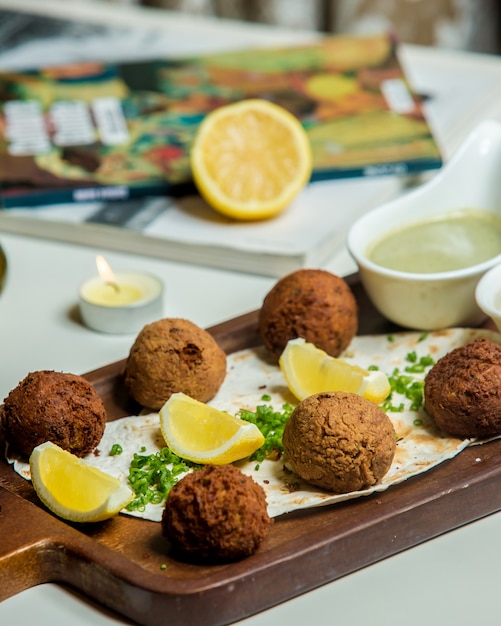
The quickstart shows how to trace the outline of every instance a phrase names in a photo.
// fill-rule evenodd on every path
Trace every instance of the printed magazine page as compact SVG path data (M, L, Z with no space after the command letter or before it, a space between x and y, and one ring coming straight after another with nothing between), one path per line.
M409 87L397 55L397 42L387 34L361 37L336 35L319 39L315 44L241 50L183 58L110 63L98 59L0 73L0 190L4 208L62 202L123 200L153 194L193 192L189 163L189 148L201 119L214 108L246 98L265 98L283 106L300 119L312 143L314 162L312 181L391 174L404 175L438 168L442 163L438 147L425 117L421 101Z

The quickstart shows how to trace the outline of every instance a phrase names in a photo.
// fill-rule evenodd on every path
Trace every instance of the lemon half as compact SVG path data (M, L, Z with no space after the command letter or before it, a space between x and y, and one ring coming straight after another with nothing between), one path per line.
M182 393L174 393L160 410L160 425L162 434L167 445L172 452L185 459L202 464L228 464L247 457L263 445L265 438L256 425L209 406Z
M223 106L209 113L200 124L190 152L190 160L193 178L200 193L213 208L230 217L241 220L254 220L268 218L282 212L310 179L312 168L312 156L309 138L299 120L284 108L268 101L259 99L249 99Z
M86 464L78 457L50 442L46 442L34 448L30 458L30 467L32 483L38 496L48 509L65 520L76 522L95 522L105 520L118 514L134 497L133 491L120 480Z
M290 391L300 400L319 392L340 391L355 393L378 404L382 402L389 394L391 389L387 376L379 370L367 370L345 361L331 356L311 343L306 342L303 338L297 338L288 342L279 360L279 364Z

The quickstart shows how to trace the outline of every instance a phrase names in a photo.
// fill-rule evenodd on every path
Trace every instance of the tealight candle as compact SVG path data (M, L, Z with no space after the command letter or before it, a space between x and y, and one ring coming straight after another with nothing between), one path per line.
M130 276L125 278L121 275L119 283L104 283L100 281L87 287L86 294L86 298L96 304L107 306L121 306L133 303L139 300L143 297L143 291L137 286L123 281L130 280Z
M102 256L96 259L99 275L86 280L80 287L79 296L80 311L83 322L90 328L101 332L118 334L133 333L139 332L146 324L161 318L163 309L163 286L161 281L151 274L139 272L127 272L113 273Z

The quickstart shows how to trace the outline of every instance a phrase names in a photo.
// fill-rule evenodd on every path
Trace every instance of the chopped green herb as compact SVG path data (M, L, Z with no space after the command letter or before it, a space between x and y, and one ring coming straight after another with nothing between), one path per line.
M122 446L120 444L116 443L112 445L112 446L109 454L112 456L117 456L122 454L123 450Z
M414 381L408 388L405 395L410 401L411 399L410 410L416 411L422 406L423 402L424 381Z
M435 361L430 355L425 355L418 358L416 351L411 351L406 355L405 359L410 365L405 366L403 373L396 367L388 378L391 390L389 396L381 405L383 409L388 412L400 412L404 411L406 407L402 402L397 405L393 403L393 394L397 393L404 396L410 403L407 408L412 411L417 411L423 405L424 379L421 378L417 380L412 374L421 374L426 373L427 369L434 365Z
M424 382L421 380L416 381L410 374L421 374L426 372L428 368L435 364L434 359L429 355L418 357L416 350L409 352L404 359L410 364L404 367L405 374L400 372L397 367L388 378L391 390L389 395L382 405L383 410L390 412L402 412L405 408L404 403L393 404L392 397L394 392L401 394L406 398L411 401L409 408L411 410L418 410L421 406L423 402L423 396ZM420 342L427 338L429 333L424 332L419 336L418 341ZM394 335L388 335L388 341L394 341Z
M407 361L411 363L415 363L417 360L417 355L416 351L412 351L407 354L405 358L406 358Z
M394 335L391 335L391 334L387 336L388 343L389 342L394 342L395 340L395 339Z
M413 425L418 427L423 425L423 423L422 419L416 419L413 421Z
M164 563L160 565L160 569L162 570L166 570L167 568L167 564Z
M404 403L401 403L397 405L394 405L392 401L392 395L390 392L390 394L386 399L381 405L381 408L386 412L403 412L405 407L404 408Z
M165 446L160 451L146 456L135 453L130 465L128 480L136 496L126 507L131 511L143 511L148 503L159 504L165 500L170 490L178 480L180 475L185 473L191 469L196 469L202 466L182 459L173 453Z
M253 423L260 429L265 438L264 444L255 452L251 455L250 459L260 462L269 457L274 457L279 458L283 452L282 437L285 425L295 407L287 402L282 405L282 411L276 411L271 405L259 405L254 412L246 409L241 409L238 414L240 418Z
M428 367L433 366L435 362L433 358L429 355L422 356L418 361L417 356L415 352L408 354L406 358L408 362L412 363L412 365L404 367L406 372L415 373L421 373L425 372Z
M271 400L271 396L268 394L264 394L261 396L261 400L265 402L270 402Z

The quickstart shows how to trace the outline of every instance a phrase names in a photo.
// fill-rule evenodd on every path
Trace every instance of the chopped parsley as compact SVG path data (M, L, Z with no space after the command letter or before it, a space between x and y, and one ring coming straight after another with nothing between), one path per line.
M116 443L112 445L110 452L109 451L110 456L117 456L122 454L123 450L122 446L118 443Z
M413 411L417 411L423 405L424 380L418 380L411 374L422 374L427 372L428 368L434 365L435 361L429 354L418 358L416 351L412 351L407 354L405 359L409 365L405 365L403 373L399 368L395 368L392 373L388 378L391 390L389 396L381 405L384 411L389 412L401 412L407 409ZM410 402L407 408L404 403L394 404L393 399L394 393L398 393Z
M265 442L258 450L251 455L250 459L260 462L267 458L280 458L283 452L282 438L285 425L295 407L288 403L284 403L281 410L276 410L270 405L265 404L257 406L256 410L252 411L245 409L241 409L238 414L238 418L254 423L259 429L265 437ZM268 400L269 396L262 396L262 399Z
M428 367L434 365L434 359L429 355L421 356L418 361L417 354L414 350L406 355L406 359L411 365L405 367L405 372L416 373L421 373L425 372Z
M191 469L198 469L202 466L183 459L171 452L169 448L165 447L156 453L148 455L134 454L129 470L128 481L136 496L126 507L130 511L144 511L147 504L160 504L165 500L170 490L179 479L179 476L187 472Z

